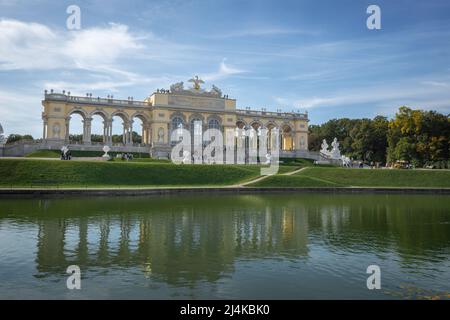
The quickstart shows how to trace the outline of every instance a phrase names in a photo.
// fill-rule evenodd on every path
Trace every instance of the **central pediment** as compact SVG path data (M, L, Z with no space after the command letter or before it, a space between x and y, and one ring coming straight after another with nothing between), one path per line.
M231 111L236 109L236 99L228 99L228 95L224 95L220 89L214 85L208 90L202 88L203 81L197 75L195 77L187 81L193 85L186 88L183 82L179 82L171 85L169 90L159 89L146 100L149 104L155 107L168 107L180 109L184 108L202 111Z

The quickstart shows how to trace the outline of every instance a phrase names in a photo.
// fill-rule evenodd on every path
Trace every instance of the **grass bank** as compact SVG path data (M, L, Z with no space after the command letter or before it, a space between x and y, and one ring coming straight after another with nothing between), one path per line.
M251 180L259 176L260 168L255 166L238 165L234 166L218 165L179 165L160 163L113 161L115 162L77 161L50 161L30 159L0 159L0 187L51 187L55 186L66 187L123 187L156 186L160 187L191 186L219 186L232 185Z
M56 150L38 150L33 152L26 155L26 157L31 158L60 158L60 151ZM75 150L71 150L72 157L101 157L105 152L99 151L87 151ZM149 153L132 153L134 158L145 159L150 159ZM109 154L114 157L120 152L109 152Z
M252 187L353 187L401 187L434 188L450 188L450 170L410 170L366 169L352 169L338 168L316 167L311 167L291 176L284 176L278 175L269 177L256 183L249 185Z

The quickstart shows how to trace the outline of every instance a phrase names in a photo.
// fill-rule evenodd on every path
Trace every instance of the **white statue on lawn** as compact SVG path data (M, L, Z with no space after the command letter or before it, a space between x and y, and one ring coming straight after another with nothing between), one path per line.
M110 147L107 145L106 144L103 148L104 155L101 157L106 158L110 158L110 156L108 154L109 150L110 152Z
M351 167L351 159L348 157L344 155L342 155L341 158L342 163L343 167Z
M320 153L326 156L330 156L330 152L328 150L329 145L328 144L326 140L327 139L323 139L321 146L321 148Z
M321 148L320 153L326 157L330 158L334 160L341 160L341 154L339 148L339 143L335 137L331 145L332 147L331 151L329 150L329 146L325 138L323 141L321 145Z
M339 141L338 143L337 138L334 138L333 143L332 141L332 146L331 157L336 160L341 159L341 154L339 148Z

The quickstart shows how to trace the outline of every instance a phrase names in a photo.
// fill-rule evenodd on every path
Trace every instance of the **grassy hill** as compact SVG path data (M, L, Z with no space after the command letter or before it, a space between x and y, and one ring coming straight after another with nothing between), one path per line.
M354 169L318 167L308 167L302 171L291 176L284 176L280 175L272 176L251 185L253 187L352 187L413 187L436 188L450 188L450 170L404 170L372 169Z
M38 150L33 152L26 155L27 158L60 158L60 151L56 150ZM105 152L99 151L87 151L75 150L71 150L72 157L101 157ZM149 159L150 157L148 153L132 153L134 158L140 158ZM121 152L109 152L108 154L114 157Z
M148 159L140 159L129 162L119 160L113 161L71 161L28 159L0 159L0 187L138 187L223 186L235 185L255 179L260 176L260 167L255 165L180 165ZM294 162L280 166L279 174L264 179L249 185L249 187L296 187L300 188L315 187L410 187L433 188L450 188L450 170L397 170L375 169L348 169L333 167L313 167L308 163ZM302 167L306 168L294 175L283 175Z
M102 162L94 161L72 161L21 159L0 159L0 186L7 187L53 186L70 187L106 187L149 186L216 186L231 185L250 180L259 176L260 168L256 166L196 165L178 165L162 163L109 161Z

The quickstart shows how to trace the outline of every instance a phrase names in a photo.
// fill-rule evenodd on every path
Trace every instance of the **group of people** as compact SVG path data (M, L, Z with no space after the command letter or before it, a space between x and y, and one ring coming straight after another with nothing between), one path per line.
M71 157L71 152L68 147L65 147L61 149L61 160L71 160L72 156Z
M125 153L121 154L121 159L124 160L128 161L133 160L133 154L129 153Z

